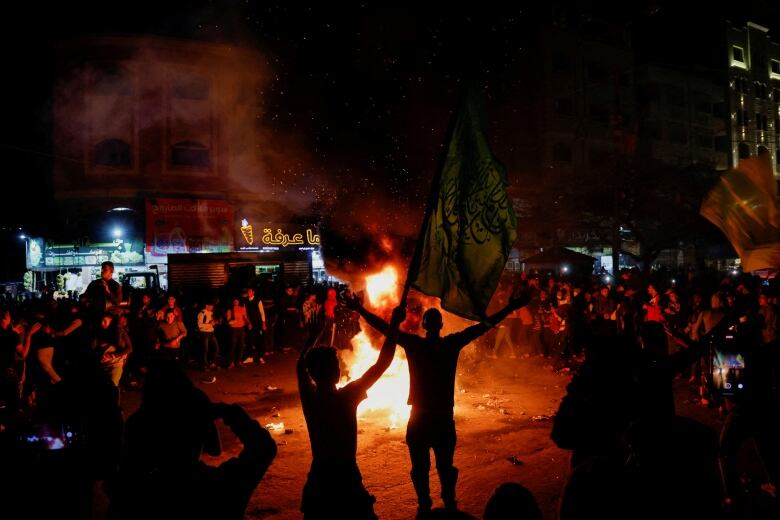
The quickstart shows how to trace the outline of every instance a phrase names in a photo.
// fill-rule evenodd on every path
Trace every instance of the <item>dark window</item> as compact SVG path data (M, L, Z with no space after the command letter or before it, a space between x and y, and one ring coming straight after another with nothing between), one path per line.
M768 148L762 145L759 145L757 149L757 155L761 155L765 154L770 152L769 151Z
M572 161L572 154L571 147L563 143L556 143L553 147L553 161L556 163L561 163L570 164Z
M744 53L742 48L737 46L732 46L732 52L733 60L739 62L744 63Z
M696 145L699 147L711 149L713 146L713 137L712 132L708 131L704 129L698 129L695 137Z
M738 109L736 113L737 117L737 125L743 127L748 125L749 121L747 117L747 113L746 110L742 109Z
M609 110L603 105L594 104L590 106L590 119L595 122L602 123L607 123L609 120Z
M780 89L774 89L773 92L773 96L775 103L780 103Z
M94 148L93 160L95 165L110 166L131 166L131 150L129 144L119 139L107 139L96 144Z
M738 93L747 94L748 92L748 80L743 77L735 78L735 89Z
M554 109L556 114L560 116L572 116L574 111L573 110L573 104L571 98L558 98L554 100Z
M208 168L210 163L209 154L209 149L203 145L199 143L191 141L178 142L172 146L171 159L171 164L175 166L189 166L199 168Z
M779 166L780 166L780 151L777 151L776 154L776 165Z
M668 85L667 88L667 101L671 106L678 107L685 107L685 93L683 89L679 87Z
M172 96L177 98L203 100L209 98L209 86L208 81L204 78L190 78L186 80L179 79L173 83L172 92Z
M589 161L591 166L601 166L607 163L609 159L609 153L606 149L596 148L591 148L589 151Z
M714 141L715 145L715 150L718 152L728 153L729 149L729 140L728 136L724 135L720 135L715 137Z
M662 136L661 127L658 121L645 121L640 123L639 130L639 139L645 139L660 140Z
M596 62L589 62L587 71L588 75L588 78L593 81L599 81L604 80L607 76L607 71L605 67L601 64Z
M767 129L767 119L765 115L760 113L757 113L755 117L756 125L756 129L758 130L762 130L766 131Z
M668 141L674 144L687 144L688 140L686 130L684 125L680 123L670 121L667 124Z
M127 72L116 66L112 65L98 68L92 75L92 86L91 90L92 94L101 95L116 95L129 96L133 94L133 85L132 80Z
M713 114L713 107L710 99L703 93L700 93L695 96L695 107L698 112L705 114Z
M766 87L764 84L757 82L754 83L754 87L755 97L758 99L766 99Z
M566 72L570 71L571 67L571 60L570 56L561 51L554 51L552 58L552 64L553 70L561 72Z
M780 75L780 61L772 59L771 62L771 73L776 74Z
M750 149L748 144L743 142L741 142L738 146L738 157L741 159L745 159L749 157L750 155Z

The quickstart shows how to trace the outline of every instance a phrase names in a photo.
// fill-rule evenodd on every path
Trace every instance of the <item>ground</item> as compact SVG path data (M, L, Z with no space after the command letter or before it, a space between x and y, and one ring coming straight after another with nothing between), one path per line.
M543 358L472 361L478 357L473 351L462 357L457 383L455 415L458 440L455 462L460 471L457 489L460 509L480 519L486 503L495 488L503 482L512 481L525 485L534 494L546 518L556 518L557 503L569 472L569 452L557 448L549 438L552 418L570 377L554 373ZM309 442L297 392L295 377L296 353L272 355L266 364L218 372L214 383L203 383L210 376L194 369L188 369L193 381L214 400L239 403L263 425L284 422L284 428L272 433L278 444L278 455L254 494L247 510L246 518L293 519L302 517L299 511L301 493L311 460ZM405 427L388 430L386 418L373 416L359 421L358 462L367 489L377 498L375 509L380 519L410 519L415 517L416 500L409 476L410 465L404 438ZM687 383L678 380L678 411L717 426L714 412L699 407L691 402ZM241 446L229 431L220 424L223 448L222 457L203 459L213 465L237 453ZM128 415L138 406L139 393L131 391L123 395L123 408ZM431 489L435 506L441 505L437 477L432 466Z

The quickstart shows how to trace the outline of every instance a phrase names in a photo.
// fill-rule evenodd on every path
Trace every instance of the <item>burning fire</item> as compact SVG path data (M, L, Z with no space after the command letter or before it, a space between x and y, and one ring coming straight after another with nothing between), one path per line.
M410 407L406 402L409 390L409 378L408 363L402 352L397 351L392 363L385 373L368 392L368 398L362 402L358 408L358 415L364 417L375 414L386 415L391 429L397 428L409 419ZM383 314L399 302L398 274L394 266L387 266L381 272L366 277L366 291L371 310ZM362 331L352 339L353 351L342 351L342 359L349 368L349 377L341 378L340 387L363 375L377 360L382 343L374 345L366 333ZM377 341L384 341L384 337L380 335Z

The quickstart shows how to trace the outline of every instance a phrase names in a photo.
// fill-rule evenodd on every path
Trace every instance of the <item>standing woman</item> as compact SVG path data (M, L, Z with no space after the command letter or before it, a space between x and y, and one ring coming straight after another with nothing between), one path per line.
M228 368L234 368L237 366L245 366L243 362L243 353L245 341L245 331L248 320L246 308L239 298L235 297L232 301L232 305L227 311L226 315L228 325L230 329L230 349L228 358L229 362Z

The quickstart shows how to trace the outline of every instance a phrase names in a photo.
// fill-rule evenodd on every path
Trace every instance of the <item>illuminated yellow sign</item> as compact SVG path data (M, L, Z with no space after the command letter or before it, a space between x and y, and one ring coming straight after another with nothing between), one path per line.
M263 227L262 233L259 237L255 235L253 225L248 222L247 219L242 219L240 229L239 227L244 243L241 249L257 248L265 246L275 246L279 247L298 246L320 246L320 237L314 228L295 229L293 234L284 231L291 231L280 226Z

